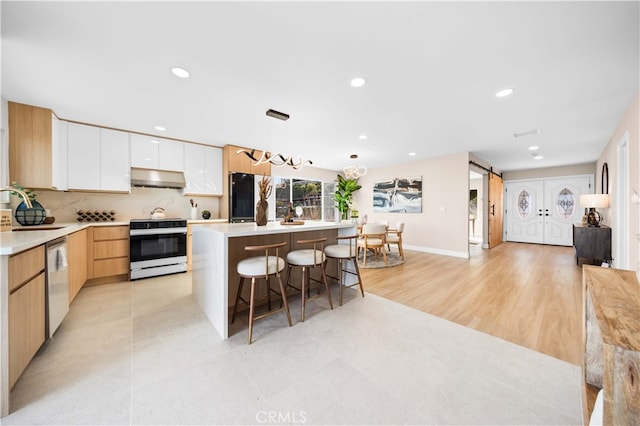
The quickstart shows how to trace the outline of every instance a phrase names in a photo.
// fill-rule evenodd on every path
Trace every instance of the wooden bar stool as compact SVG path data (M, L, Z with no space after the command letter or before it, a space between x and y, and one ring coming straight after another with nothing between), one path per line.
M285 289L280 273L284 270L286 265L285 260L278 256L278 249L285 246L288 242L282 242L273 244L256 246L246 246L245 251L264 251L264 256L255 256L241 260L237 265L237 271L240 277L237 293L232 315L231 323L234 323L238 305L240 300L249 305L249 327L248 344L252 343L253 321L284 310L290 327L292 324ZM264 278L267 284L267 298L269 311L254 318L256 283L257 278ZM272 292L280 295L282 300L281 308L275 311L271 311L271 294ZM251 279L250 301L246 301L241 295L244 282L247 277ZM280 291L279 293L272 289L270 283L270 277L275 276L278 280Z
M313 249L302 249L291 251L287 254L288 271L287 280L287 285L301 292L302 297L301 318L302 323L305 319L305 307L309 289L309 281L312 280L320 283L324 283L331 309L333 309L332 301L330 291L326 277L324 266L326 259L323 249L323 243L328 239L324 238L304 240L297 240L297 244L313 244ZM294 266L297 267L302 267L302 279L301 288L299 289L290 284L291 273ZM309 268L315 268L319 266L322 276L322 281L311 278Z
M343 303L343 286L352 287L359 285L362 296L364 298L364 293L362 281L359 270L357 259L357 243L358 235L352 235L354 236L336 237L336 240L348 240L348 244L339 244L329 245L324 248L324 253L329 258L335 259L338 261L339 269L339 276L337 277L327 276L330 278L337 280L339 284L340 307ZM344 285L344 274L349 274L357 276L358 281L356 283L348 285ZM344 262L349 260L353 261L355 272L349 270L344 267Z

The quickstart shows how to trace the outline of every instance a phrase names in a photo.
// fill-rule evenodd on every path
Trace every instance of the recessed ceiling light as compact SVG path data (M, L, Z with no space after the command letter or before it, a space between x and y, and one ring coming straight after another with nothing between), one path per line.
M357 78L353 78L350 83L352 87L362 87L366 82L366 80L364 78L360 77L355 77Z
M159 144L159 141L157 140L150 140L150 142L155 144Z
M530 146L528 149L528 150L533 151L537 150L540 148L537 146Z
M359 135L359 139L361 140L365 140L369 138L368 137L366 134L363 134Z
M161 126L155 126L155 128L154 126L155 130L160 131L165 131L166 129L165 127Z
M498 91L495 95L495 96L499 98L500 98L508 96L514 93L514 89L512 88L509 88Z
M409 156L414 156L417 154L415 152L411 152L410 151Z
M171 71L175 76L183 78L187 78L191 75L190 74L186 69L179 67L173 67L172 66Z
M535 160L540 160L544 158L542 155L538 154L537 153L534 157Z

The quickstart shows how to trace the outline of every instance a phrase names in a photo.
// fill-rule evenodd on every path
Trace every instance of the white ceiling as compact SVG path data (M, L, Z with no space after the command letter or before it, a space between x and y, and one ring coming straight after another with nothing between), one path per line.
M319 167L338 170L352 162L348 155L358 153L360 163L372 168L469 150L502 171L595 162L639 88L639 2L233 2L2 2L2 96L9 100L51 108L62 118L157 135L154 125L166 126L164 135L218 146L234 144L301 156ZM265 116L269 107L292 115L286 123ZM192 78L179 80L168 71L176 65L189 69ZM493 95L504 87L515 87L514 95L500 100ZM358 75L368 79L365 87L350 88L349 81ZM543 160L533 160L527 147L538 144ZM538 128L541 134L515 139L514 134ZM362 133L369 135L365 142L357 138Z

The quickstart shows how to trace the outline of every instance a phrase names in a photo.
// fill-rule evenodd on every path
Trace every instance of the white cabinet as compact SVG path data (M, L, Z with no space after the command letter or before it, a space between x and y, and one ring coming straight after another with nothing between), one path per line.
M132 133L130 134L131 144L131 166L150 169L157 169L158 163L159 150L158 148L159 142L158 138L150 136Z
M185 194L204 195L222 195L222 149L198 144L186 143L184 151L184 166L186 183Z
M68 123L68 189L87 190L128 192L130 188L129 165L129 134L125 132L74 123Z
M100 128L74 123L68 123L68 189L100 190Z
M115 130L100 128L100 135L101 144L100 153L100 174L101 190L130 192L130 186L129 141L129 133Z
M183 171L184 165L184 144L183 142L139 134L131 133L131 166L150 169L154 169L178 171Z
M179 141L164 139L159 139L159 151L158 168L162 170L184 171L184 147L185 143Z
M52 186L58 190L63 191L68 189L67 167L68 161L67 139L68 127L68 121L60 120L52 113Z

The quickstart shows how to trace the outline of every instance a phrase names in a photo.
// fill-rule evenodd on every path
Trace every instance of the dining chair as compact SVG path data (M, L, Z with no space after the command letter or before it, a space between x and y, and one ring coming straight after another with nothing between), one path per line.
M396 227L387 229L386 240L388 250L391 251L390 244L394 244L398 246L399 255L404 261L404 255L402 243L402 235L404 228L405 224L402 222L397 222Z
M358 240L358 256L359 258L360 249L363 249L363 266L366 266L367 250L372 250L376 256L381 252L384 258L385 266L388 262L388 261L384 247L386 243L386 234L387 226L382 223L363 224L360 240Z

